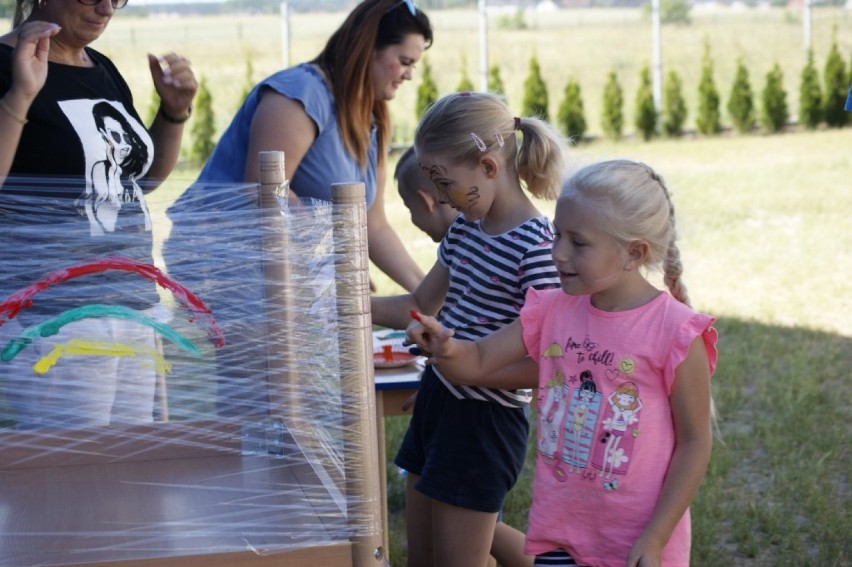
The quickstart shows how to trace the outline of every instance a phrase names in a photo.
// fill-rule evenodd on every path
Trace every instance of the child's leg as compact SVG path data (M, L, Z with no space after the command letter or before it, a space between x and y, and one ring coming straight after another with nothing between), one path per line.
M444 567L485 567L489 558L497 514L472 510L451 505L432 499L432 511L435 557L435 564Z
M434 567L433 554L433 539L431 506L432 500L415 489L414 485L419 477L409 472L406 478L406 494L405 503L408 567Z
M491 553L499 563L501 567L531 567L535 557L524 554L525 534L519 530L502 522L498 521L495 527L493 540L491 549Z

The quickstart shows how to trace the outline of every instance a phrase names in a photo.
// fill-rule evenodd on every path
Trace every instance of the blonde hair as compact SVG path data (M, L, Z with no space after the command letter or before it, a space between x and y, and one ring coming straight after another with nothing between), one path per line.
M549 124L536 118L515 118L500 97L490 93L456 93L441 98L428 108L416 130L415 137L415 147L418 155L432 155L445 157L455 165L475 165L483 154L493 152L501 154L509 167L532 195L539 198L552 199L556 197L556 189L561 181L564 164L563 151L563 140ZM522 141L518 143L516 131L521 131Z
M681 279L683 269L676 241L675 214L671 196L662 177L650 167L645 164L628 160L611 160L584 166L565 182L561 196L577 196L597 208L608 221L603 229L617 240L625 244L639 240L646 242L649 247L649 253L644 263L645 268L662 270L664 282L674 297L683 303L689 305L689 299L686 288Z

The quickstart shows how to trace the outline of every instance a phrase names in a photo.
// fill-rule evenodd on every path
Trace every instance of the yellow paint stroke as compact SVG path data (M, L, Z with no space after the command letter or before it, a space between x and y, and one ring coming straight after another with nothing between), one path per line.
M71 339L64 345L56 345L51 352L44 356L33 365L33 370L38 374L43 375L58 362L59 358L64 355L103 356L130 356L145 355L150 356L155 366L156 371L162 374L170 372L171 366L165 359L162 354L153 349L139 348L119 343L109 343Z

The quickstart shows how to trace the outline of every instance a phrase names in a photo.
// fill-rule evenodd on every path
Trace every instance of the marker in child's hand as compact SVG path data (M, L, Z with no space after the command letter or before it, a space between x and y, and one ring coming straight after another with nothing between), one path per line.
M411 318L417 321L422 323L421 315L414 310L410 310L410 314Z

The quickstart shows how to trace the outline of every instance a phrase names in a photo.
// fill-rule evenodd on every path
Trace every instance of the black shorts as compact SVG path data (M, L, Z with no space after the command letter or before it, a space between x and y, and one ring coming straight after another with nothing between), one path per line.
M496 403L469 399L458 399L444 386L431 367L427 367L422 378L410 424L394 461L397 466L419 476L415 488L427 497L455 506L490 513L498 512L508 491L513 487L524 464L529 427L526 411L522 408L509 408Z

